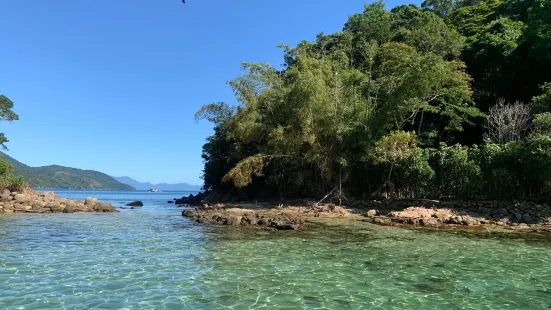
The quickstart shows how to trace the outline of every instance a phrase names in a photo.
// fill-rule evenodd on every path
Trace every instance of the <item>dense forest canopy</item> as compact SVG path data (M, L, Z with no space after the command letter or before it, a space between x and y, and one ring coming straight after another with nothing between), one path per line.
M9 162L5 160L0 155L0 189L18 189L23 183L22 177L16 176L13 172L14 168ZM19 116L13 110L14 104L9 98L4 95L0 94L0 121L7 121L11 122L19 119ZM6 137L4 133L0 133L0 147L5 150L7 150L5 143L9 142L8 138Z
M551 27L551 0L466 0L453 2L449 0L427 0L421 6L403 5L387 10L383 2L366 4L362 13L351 15L339 33L318 35L316 41L303 41L295 47L281 45L285 64L281 71L266 63L243 63L244 75L229 82L239 103L235 107L222 102L205 105L196 115L196 119L206 119L214 124L214 134L208 138L203 148L205 190L224 198L321 196L336 188L346 197L371 197L379 195L399 197L439 197L501 199L523 198L546 199L551 192Z

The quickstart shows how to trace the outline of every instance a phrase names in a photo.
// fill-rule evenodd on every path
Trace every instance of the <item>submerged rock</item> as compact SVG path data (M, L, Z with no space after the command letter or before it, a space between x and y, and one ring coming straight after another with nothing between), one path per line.
M142 207L143 206L143 202L139 201L136 201L126 204L126 206L138 207Z

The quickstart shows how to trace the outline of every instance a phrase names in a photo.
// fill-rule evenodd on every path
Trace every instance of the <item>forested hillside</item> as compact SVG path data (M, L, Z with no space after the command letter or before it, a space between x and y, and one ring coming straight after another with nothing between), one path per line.
M204 105L195 117L213 122L215 131L203 147L205 189L219 195L248 197L321 196L332 191L343 197L416 197L502 199L549 199L551 192L551 15L551 0L498 0L464 1L426 0L421 7L402 5L387 11L382 2L365 5L364 11L349 17L341 31L333 34L319 34L315 42L305 41L294 47L282 46L285 69L279 70L267 63L243 63L245 74L229 82L236 95L238 106L219 103Z
M16 160L5 154L0 152L0 158L10 163L13 167L13 173L17 176L21 176L28 185L34 188L47 188L70 189L101 189L124 190L133 190L133 187L119 182L108 175L97 171L89 170L85 170L55 165L39 167L30 167Z

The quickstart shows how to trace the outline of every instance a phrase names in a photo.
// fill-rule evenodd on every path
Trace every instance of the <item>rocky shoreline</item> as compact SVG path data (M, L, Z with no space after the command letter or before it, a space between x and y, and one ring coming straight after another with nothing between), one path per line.
M210 205L206 204L198 208L183 210L182 215L200 223L236 226L252 227L267 230L295 230L302 229L305 223L309 217L345 217L351 214L344 208L331 205L327 205L311 207L300 207L277 205L279 206L272 206L268 204L243 204L231 204L227 205L221 204Z
M541 230L551 229L551 209L548 205L531 202L507 201L473 201L455 200L451 201L423 200L394 200L372 201L355 206L365 209L369 209L365 215L371 223L386 225L405 225L438 228L447 228L461 226L496 226L515 229L524 229L531 228Z
M304 228L310 218L346 218L352 220L358 220L380 225L408 227L412 228L467 229L502 228L524 231L551 231L551 209L548 205L531 202L487 201L443 201L420 199L404 199L394 200L388 199L379 201L357 201L346 207L340 207L333 204L318 204L306 201L298 201L285 205L281 204L255 203L204 204L200 207L184 210L182 215L200 223L252 227L271 230L296 230Z
M115 207L110 204L98 201L96 198L87 198L84 200L73 200L60 197L52 192L36 192L29 188L25 188L14 193L8 190L0 190L0 213L64 213L87 212L119 212Z

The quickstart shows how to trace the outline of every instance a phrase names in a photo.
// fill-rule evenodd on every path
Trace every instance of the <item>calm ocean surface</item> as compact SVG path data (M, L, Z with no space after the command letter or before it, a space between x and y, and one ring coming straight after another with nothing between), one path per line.
M56 214L50 215L20 214L0 215L0 309L303 309L551 309L551 239L546 235L476 235L457 232L414 231L357 223L345 228L341 226L318 226L305 232L284 232L270 233L196 224L181 216L181 209L167 201L190 193L176 192L151 193L136 191L55 191L63 197L83 199L92 196L119 206L134 200L142 200L144 208L134 210L126 209L116 214Z

